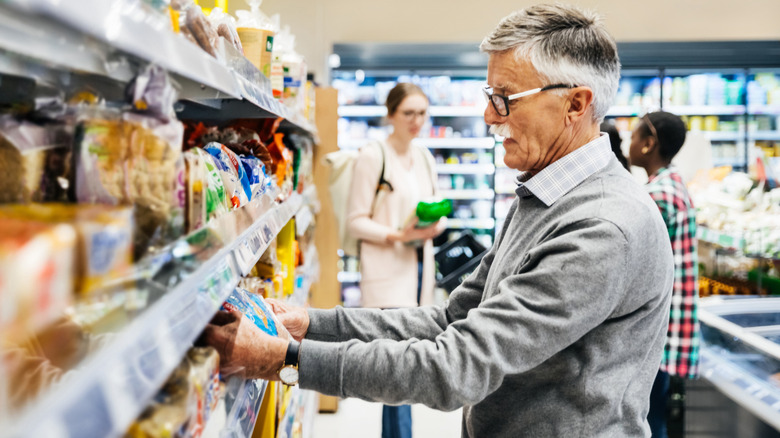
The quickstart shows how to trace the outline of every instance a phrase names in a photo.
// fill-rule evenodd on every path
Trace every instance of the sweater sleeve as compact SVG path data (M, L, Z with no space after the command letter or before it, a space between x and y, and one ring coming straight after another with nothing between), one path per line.
M390 228L371 219L371 211L382 168L383 159L378 147L365 146L361 151L355 163L348 201L347 227L350 233L358 239L381 243L385 243L389 234L394 231Z
M485 282L494 256L494 247L483 258L477 269L450 294L450 299L441 306L426 306L413 308L393 309L388 310L364 308L346 309L340 306L330 310L308 309L310 322L306 339L315 341L340 342L356 339L367 343L376 339L389 339L398 341L411 338L426 339L433 339L452 323L465 318L470 310L478 306L482 296Z
M301 348L300 387L313 389L326 394L390 403L422 403L435 409L450 410L479 402L498 388L506 376L529 371L569 346L607 319L621 300L621 291L625 289L623 271L627 261L628 244L622 232L611 222L590 219L567 226L540 244L518 261L514 273L499 281L490 298L475 302L476 296L466 289L458 289L453 313L460 317L442 328L443 314L435 334L402 340L378 339L368 342L368 337L337 343L304 340ZM383 316L379 322L382 326L399 317Z

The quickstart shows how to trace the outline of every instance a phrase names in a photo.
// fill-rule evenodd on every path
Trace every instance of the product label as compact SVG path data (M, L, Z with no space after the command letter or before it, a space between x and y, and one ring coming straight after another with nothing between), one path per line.
M272 52L273 50L273 46L274 36L270 35L266 38L265 48L266 52Z

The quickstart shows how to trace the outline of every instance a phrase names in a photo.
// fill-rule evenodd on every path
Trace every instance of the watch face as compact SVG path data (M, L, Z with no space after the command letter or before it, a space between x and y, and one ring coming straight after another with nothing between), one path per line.
M291 365L287 365L279 370L279 375L280 379L284 384L289 385L296 385L298 382L299 374L297 368Z

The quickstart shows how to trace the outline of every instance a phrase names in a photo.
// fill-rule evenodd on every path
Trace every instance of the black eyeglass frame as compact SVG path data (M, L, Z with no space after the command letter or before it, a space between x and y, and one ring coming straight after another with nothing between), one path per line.
M555 89L561 89L565 88L569 89L578 87L578 85L564 84L554 84L506 96L494 93L492 88L488 84L482 88L485 97L492 105L497 114L502 117L508 116L510 112L509 107L510 101L545 91ZM501 102L506 111L504 115L499 109L499 103L496 102Z

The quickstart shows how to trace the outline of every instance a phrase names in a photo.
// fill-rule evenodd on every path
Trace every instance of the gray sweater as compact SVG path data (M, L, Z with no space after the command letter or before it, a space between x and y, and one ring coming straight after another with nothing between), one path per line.
M463 433L464 437L649 437L646 419L652 383L659 367L668 320L673 271L672 254L663 221L655 204L614 158L606 167L595 173L549 207L534 197L517 198L495 243L476 271L453 292L445 305L393 310L353 309L310 310L310 330L300 349L300 387L342 397L353 397L392 404L419 403L444 411L463 407Z

